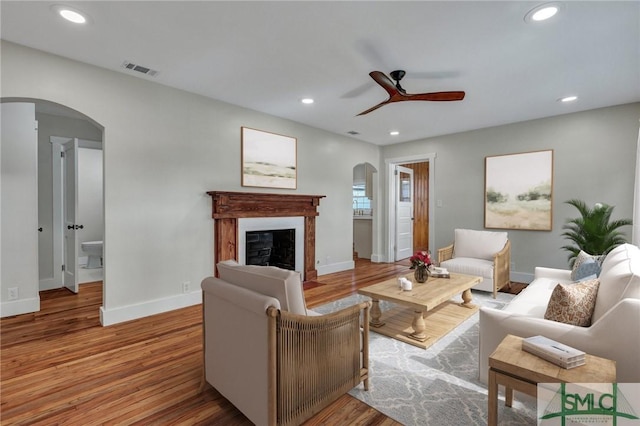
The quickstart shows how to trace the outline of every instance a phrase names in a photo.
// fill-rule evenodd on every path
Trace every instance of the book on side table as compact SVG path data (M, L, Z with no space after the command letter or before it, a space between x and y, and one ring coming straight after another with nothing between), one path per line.
M566 369L577 367L586 364L585 352L579 350L543 336L538 335L523 339L522 344L522 349Z

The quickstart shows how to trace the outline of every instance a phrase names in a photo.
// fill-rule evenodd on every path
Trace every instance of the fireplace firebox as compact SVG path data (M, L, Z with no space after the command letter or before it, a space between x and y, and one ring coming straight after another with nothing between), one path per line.
M284 269L295 270L295 229L252 231L246 232L245 265L276 266Z

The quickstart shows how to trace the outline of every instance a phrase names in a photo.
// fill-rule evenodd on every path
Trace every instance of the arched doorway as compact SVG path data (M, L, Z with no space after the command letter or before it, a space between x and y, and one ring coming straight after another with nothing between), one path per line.
M37 182L20 203L30 203L31 208L37 210L37 224L21 237L32 242L24 245L18 243L12 248L18 252L36 244L36 252L27 254L32 270L37 271L37 277L23 281L25 289L18 288L18 302L24 302L22 296L28 297L35 303L23 304L22 313L37 311L39 307L38 291L63 287L64 249L62 245L64 232L61 217L64 206L57 193L61 188L61 174L56 169L61 160L60 146L55 143L56 138L63 139L80 139L93 142L94 146L82 146L81 150L90 149L100 155L80 155L79 159L91 157L94 162L90 165L85 164L81 169L99 169L99 181L88 191L94 195L99 206L100 217L95 220L87 218L89 229L95 235L103 235L104 225L103 215L104 209L104 199L102 192L103 161L101 156L104 128L85 115L66 106L40 99L5 98L0 100L4 107L11 108L12 105L32 105L27 109L31 115L31 130L36 129L35 139L29 139L27 144L19 144L14 152L8 152L9 158L3 158L3 164L26 154L34 166L29 168L28 176L24 175L18 178ZM82 253L78 242L75 252ZM84 195L84 201L91 197ZM3 235L3 246L6 241ZM85 238L79 237L80 242ZM99 189L99 194L94 194Z
M353 202L353 246L354 258L375 259L375 247L374 240L375 233L376 211L375 206L377 201L376 196L376 183L377 169L371 164L367 162L355 165L353 169L353 182L352 186Z

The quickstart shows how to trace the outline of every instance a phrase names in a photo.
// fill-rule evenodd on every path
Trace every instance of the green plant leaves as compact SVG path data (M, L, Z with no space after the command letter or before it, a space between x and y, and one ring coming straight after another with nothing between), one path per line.
M630 219L626 219L610 220L614 207L606 204L597 204L592 208L586 205L582 200L572 199L565 202L576 208L580 214L579 218L568 219L563 227L566 231L561 234L561 235L575 244L571 245L566 245L561 248L570 252L569 257L570 266L572 266L578 253L582 250L591 255L605 255L615 247L626 242L625 234L618 229L633 223Z

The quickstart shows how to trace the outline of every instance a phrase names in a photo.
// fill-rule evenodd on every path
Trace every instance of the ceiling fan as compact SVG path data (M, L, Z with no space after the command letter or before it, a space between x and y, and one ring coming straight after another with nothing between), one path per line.
M464 99L465 95L465 91L455 91L437 92L414 94L409 94L401 87L400 82L406 73L403 69L390 72L390 78L380 71L373 71L369 74L373 80L386 90L389 95L388 99L358 114L358 116L367 114L389 103L404 101L458 101ZM392 78L395 82L395 85L391 80Z

